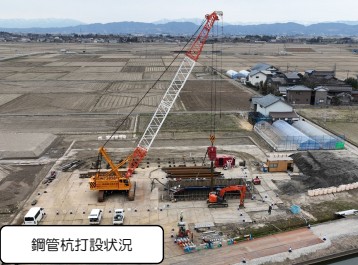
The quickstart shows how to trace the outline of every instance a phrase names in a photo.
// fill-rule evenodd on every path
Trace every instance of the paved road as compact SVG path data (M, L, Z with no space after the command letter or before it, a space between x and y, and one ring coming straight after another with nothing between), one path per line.
M310 230L306 228L302 228L294 231L287 232L252 240L229 246L224 246L220 248L208 250L202 250L198 252L189 254L185 254L168 258L166 258L162 264L171 264L184 265L189 264L202 265L213 264L220 265L220 264L224 265L240 263L244 257L247 261L284 252L287 253L290 246L293 250L305 247L322 243L322 240Z

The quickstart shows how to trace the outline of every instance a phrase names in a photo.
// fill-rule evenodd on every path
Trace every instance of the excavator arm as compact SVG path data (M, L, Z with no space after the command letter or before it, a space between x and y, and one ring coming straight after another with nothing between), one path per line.
M235 191L240 191L240 206L244 206L244 202L246 193L246 185L235 185L233 186L229 186L221 189L219 193L219 196L223 198L225 197L226 192Z

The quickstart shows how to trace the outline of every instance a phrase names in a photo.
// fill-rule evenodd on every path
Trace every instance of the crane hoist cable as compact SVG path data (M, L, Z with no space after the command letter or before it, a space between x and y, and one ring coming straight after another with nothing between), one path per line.
M211 146L213 147L215 139L216 125L216 119L217 101L216 97L217 93L217 87L216 82L216 78L214 83L214 78L212 78L211 81L211 98L210 121L210 136ZM222 52L223 50L222 41L221 39L220 54L220 59L221 63L220 65L220 69L218 69L218 62L217 55L218 51L214 52L214 48L215 38L212 39L214 39L212 45L212 50L211 54L212 54L211 60L212 58L211 66L205 66L210 69L209 70L210 73L221 73L217 76L220 76L220 79L222 79L222 75L221 76L222 68ZM220 119L221 117L221 90L222 80L219 83L219 99L220 115ZM206 164L205 160L208 155L208 148L202 160L202 165L205 166ZM223 23L222 21L221 30L221 37L223 37ZM219 35L218 24L217 27L217 38ZM216 55L215 62L215 67L214 64L214 54ZM223 17L220 18L223 20Z
M217 101L217 94L218 88L219 86L219 98L220 118L221 116L221 86L222 82L220 81L218 87L217 83L217 78L212 78L211 81L211 121L210 136L210 140L213 146L215 139L216 127L216 123ZM214 76L217 75L221 77L219 78L222 78L220 74L217 73L221 73L222 69L222 43L221 41L220 52L220 56L221 60L220 71L218 68L218 52L215 47L216 40L218 39L219 35L219 25L217 25L216 28L216 39L215 36L215 27L212 33L213 37L211 57L211 72ZM220 36L223 36L223 20L222 23L222 35ZM215 55L215 60L214 58Z
M197 33L202 27L206 21L205 19L204 19L201 24L195 32L190 38L180 51L178 53L168 66L167 66L163 72L155 82L145 93L135 105L133 108L126 116L111 135L102 146L103 148L117 132L128 119L132 114L136 108L137 108L147 95L156 85L160 80L162 77L168 70L174 62L184 50Z
M224 26L223 18L222 17L221 26L221 35L222 37L220 43L220 71L221 69L220 76L220 80L221 78L219 89L219 103L220 119L222 114L221 110L221 97L223 80L222 76L223 62L223 50Z

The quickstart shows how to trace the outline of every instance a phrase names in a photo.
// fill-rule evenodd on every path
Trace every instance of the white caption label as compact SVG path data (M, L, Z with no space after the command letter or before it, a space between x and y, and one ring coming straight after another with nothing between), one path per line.
M1 228L1 262L6 263L96 263L159 263L164 259L164 234L163 229L159 226L5 226Z

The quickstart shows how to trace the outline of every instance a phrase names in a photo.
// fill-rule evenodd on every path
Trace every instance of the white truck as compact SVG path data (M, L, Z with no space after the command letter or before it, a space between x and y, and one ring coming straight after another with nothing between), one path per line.
M123 225L124 221L124 216L125 218L124 211L123 209L115 209L114 212L113 221L113 225Z

